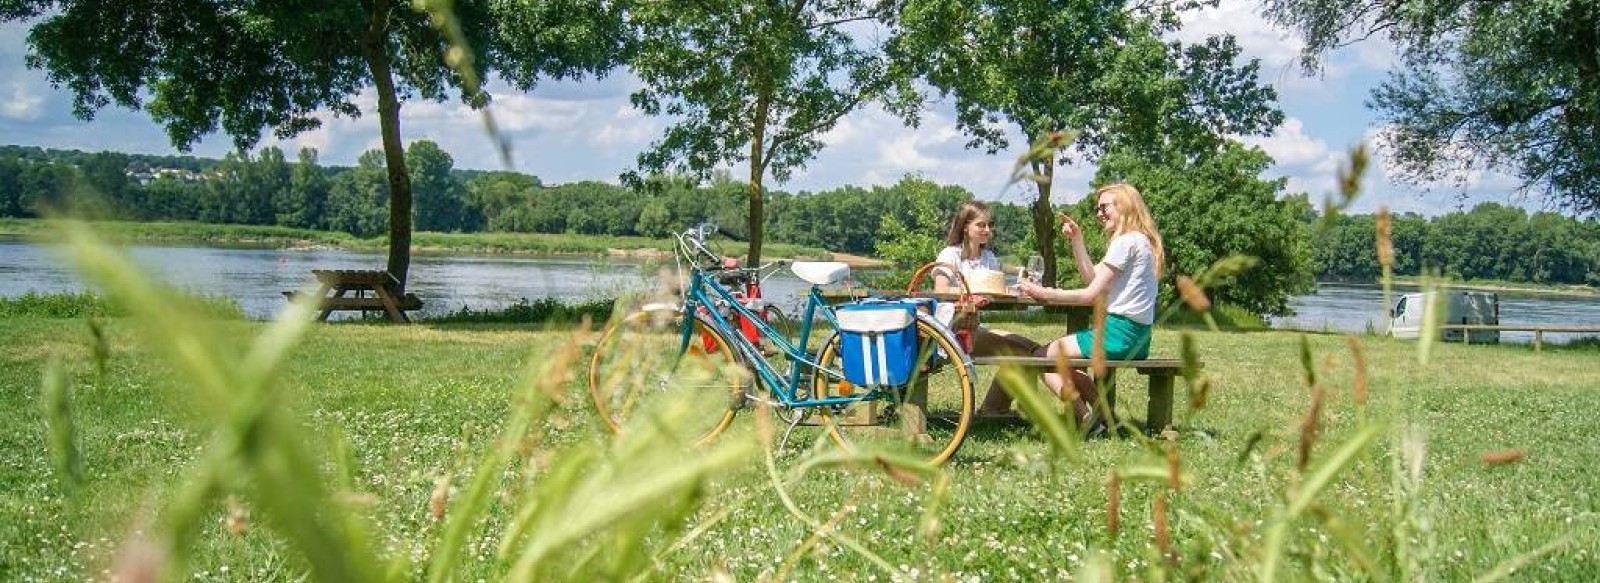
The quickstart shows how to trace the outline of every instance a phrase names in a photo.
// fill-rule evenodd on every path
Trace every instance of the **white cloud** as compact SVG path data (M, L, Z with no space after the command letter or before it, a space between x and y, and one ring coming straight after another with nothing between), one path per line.
M1247 137L1242 140L1247 145L1259 146L1281 166L1303 167L1318 163L1326 158L1329 153L1329 146L1322 140L1306 134L1303 120L1295 117L1288 117L1283 124L1269 137Z
M822 135L820 139L827 149L853 142L861 137L863 121L857 121L864 116L857 115L855 116L848 116L839 120L833 127Z
M648 118L630 104L624 103L616 107L613 115L588 141L593 145L615 151L637 152L644 149L661 130L663 126L654 119Z
M525 95L507 95L495 100L493 106L494 117L502 130L512 132L572 132L582 127L587 120L590 104L583 101L551 100ZM467 115L477 117L476 113L462 105L452 115L458 118Z
M890 185L909 175L918 176L939 183L961 185L979 197L992 198L1009 170L1002 156L991 156L964 148L966 138L956 127L948 104L936 104L923 114L921 126L914 128L906 127L900 119L874 106L868 107L845 119L821 137L827 148L804 171L796 173L791 187L798 190L820 190L851 184L859 186Z
M42 105L44 101L44 97L35 92L28 84L21 80L15 80L10 83L10 95L5 97L3 102L0 102L0 115L11 119L26 120L36 119L42 115Z

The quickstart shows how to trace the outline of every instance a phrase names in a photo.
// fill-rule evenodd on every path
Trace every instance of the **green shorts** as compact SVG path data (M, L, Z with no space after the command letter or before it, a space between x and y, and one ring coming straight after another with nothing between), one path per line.
M1104 337L1107 360L1133 360L1144 359L1148 357L1151 341L1151 326L1136 322L1124 316L1116 314L1107 314ZM1078 347L1085 358L1091 357L1095 330L1091 328L1078 331L1074 334Z

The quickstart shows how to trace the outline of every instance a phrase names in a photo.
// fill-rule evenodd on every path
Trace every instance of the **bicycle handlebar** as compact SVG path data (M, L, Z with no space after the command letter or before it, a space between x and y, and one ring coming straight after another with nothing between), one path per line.
M708 221L691 227L676 235L679 245L680 254L699 269L706 272L716 272L725 277L737 277L748 276L762 281L776 273L777 269L789 263L785 260L772 261L756 267L729 266L724 264L724 256L710 248L707 243L709 235L717 230L716 224Z

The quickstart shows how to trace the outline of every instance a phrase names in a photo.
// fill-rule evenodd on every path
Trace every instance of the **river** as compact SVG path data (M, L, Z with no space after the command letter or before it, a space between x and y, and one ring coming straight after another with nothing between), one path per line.
M414 255L408 289L426 300L423 316L462 310L498 310L520 300L553 297L575 299L610 297L621 291L647 291L654 285L656 269L639 260L598 260L586 257L464 256ZM123 249L137 265L174 286L204 294L233 298L250 318L274 318L286 305L281 292L315 285L311 269L381 269L386 260L382 253L329 249L275 249L140 245ZM1379 288L1366 286L1322 285L1316 293L1291 299L1295 315L1271 321L1276 328L1337 332L1384 331L1388 311ZM16 297L31 291L45 293L81 291L86 287L63 254L53 247L14 239L0 239L0 297ZM1600 324L1600 299L1501 292L1502 324ZM804 284L784 269L765 282L766 296L792 313L799 304ZM1504 332L1504 342L1531 342L1531 333ZM1578 336L1569 334L1546 334L1546 342L1564 343Z

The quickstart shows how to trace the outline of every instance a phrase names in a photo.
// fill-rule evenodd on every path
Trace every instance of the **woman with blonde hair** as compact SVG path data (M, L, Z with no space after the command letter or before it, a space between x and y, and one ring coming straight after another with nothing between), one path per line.
M1054 303L1092 306L1098 298L1106 298L1107 312L1103 342L1107 360L1143 359L1148 357L1158 295L1158 280L1163 266L1164 246L1156 224L1137 189L1127 183L1114 183L1095 190L1095 215L1107 233L1108 249L1099 263L1091 263L1080 226L1065 214L1061 215L1062 233L1070 241L1075 266L1085 287L1074 289L1049 288L1026 281L1020 282L1019 291L1022 295ZM1094 329L1083 329L1057 339L1034 354L1051 357L1085 358L1093 354ZM1091 379L1081 370L1073 370L1072 381L1079 397L1075 407L1083 429L1091 430L1104 425L1093 413L1097 393ZM1056 373L1047 373L1042 376L1046 384L1059 395L1066 382ZM1009 406L1009 396L990 393L984 407Z

